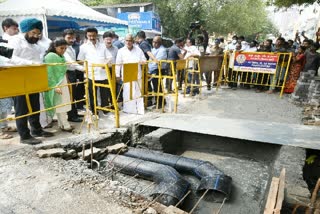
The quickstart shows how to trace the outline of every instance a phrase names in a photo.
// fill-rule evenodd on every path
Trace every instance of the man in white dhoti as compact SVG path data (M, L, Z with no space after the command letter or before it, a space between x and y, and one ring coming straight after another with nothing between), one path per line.
M144 114L144 100L141 96L142 82L142 77L141 64L146 63L146 59L142 50L138 47L133 46L134 40L133 36L129 33L125 38L125 47L119 49L116 60L116 73L117 81L121 81L126 73L131 71L124 71L122 64L131 63L139 63L138 70L138 78L137 76L138 81L132 81L132 99L130 99L130 83L123 83L123 111L127 113L138 114Z

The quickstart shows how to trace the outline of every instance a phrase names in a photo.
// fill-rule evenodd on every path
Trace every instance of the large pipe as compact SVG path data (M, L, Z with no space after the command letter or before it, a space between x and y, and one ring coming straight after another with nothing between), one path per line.
M223 200L224 197L229 198L231 192L232 182L232 178L226 175L221 171L215 167L211 162L205 161L169 154L151 150L143 149L139 149L130 147L128 151L122 155L130 157L138 158L144 160L150 161L167 165L172 167L181 173L191 174L194 175L200 179L200 183L197 189L198 191L207 189L212 190L216 193L215 195L217 200Z
M167 206L171 205L175 205L187 192L190 185L176 170L169 166L157 163L147 161L135 158L118 155L109 154L106 158L108 162L112 162L115 167L119 168L121 172L126 174L133 175L137 174L141 177L153 181L157 184L151 194L154 198L160 196L157 201Z

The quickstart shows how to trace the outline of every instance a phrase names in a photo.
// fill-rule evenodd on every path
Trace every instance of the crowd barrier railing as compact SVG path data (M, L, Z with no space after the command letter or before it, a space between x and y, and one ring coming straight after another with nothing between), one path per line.
M270 90L275 90L277 87L280 91L280 97L282 97L289 69L292 56L292 53L280 53L258 52L238 52L230 53L226 52L223 61L220 72L219 81L218 85L217 90L222 83L230 85L231 84L239 84L244 86L248 86L252 85L259 86L269 87Z
M78 64L80 63L84 65L84 72L87 76L88 72L88 67L86 61L76 61L78 62L62 63L53 63L34 65L8 66L4 66L0 67L0 99L7 98L13 98L17 96L25 96L28 110L28 114L23 115L16 117L12 117L0 119L0 122L17 120L26 117L44 112L68 105L77 104L75 103L85 102L86 108L89 109L88 105L88 83L86 80L82 82L64 84L53 87L49 87L48 80L47 66L57 66L74 64ZM40 93L51 90L54 90L55 88L68 87L70 88L70 97L72 97L71 85L84 84L85 88L86 96L82 99L74 101L70 100L70 102L64 103L48 108L44 108L37 111L33 111L30 101L29 94ZM91 124L89 120L87 114L83 121L79 130L81 133L82 126L85 121L87 121L87 128L90 129Z

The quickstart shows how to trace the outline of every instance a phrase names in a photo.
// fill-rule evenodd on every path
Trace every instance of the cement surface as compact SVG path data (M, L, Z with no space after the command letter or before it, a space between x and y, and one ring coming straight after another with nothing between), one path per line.
M230 199L226 201L221 210L221 213L236 214L255 214L262 210L263 202L268 182L270 178L268 165L264 163L251 160L218 155L194 151L188 151L183 152L181 156L209 161L227 175L231 176L233 180L232 190ZM202 214L211 214L218 210L222 203L213 203L213 199L209 194L200 203L195 213ZM200 198L201 194L197 194L197 197L193 192L194 196L193 201L189 201L186 210L190 211L195 202ZM198 181L192 185L192 188L196 188Z
M233 119L219 118L217 117L201 115L177 114L173 114L171 115L167 115L143 122L141 125L165 128L189 132L205 134L247 140L251 141L268 143L314 149L320 149L320 141L319 137L320 127L315 127L302 125L260 121Z

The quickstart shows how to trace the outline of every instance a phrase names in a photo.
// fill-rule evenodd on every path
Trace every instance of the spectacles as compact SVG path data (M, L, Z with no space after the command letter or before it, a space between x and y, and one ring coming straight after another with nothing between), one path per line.
M133 40L124 40L127 42L133 42Z
M157 41L153 41L153 43L160 43Z

